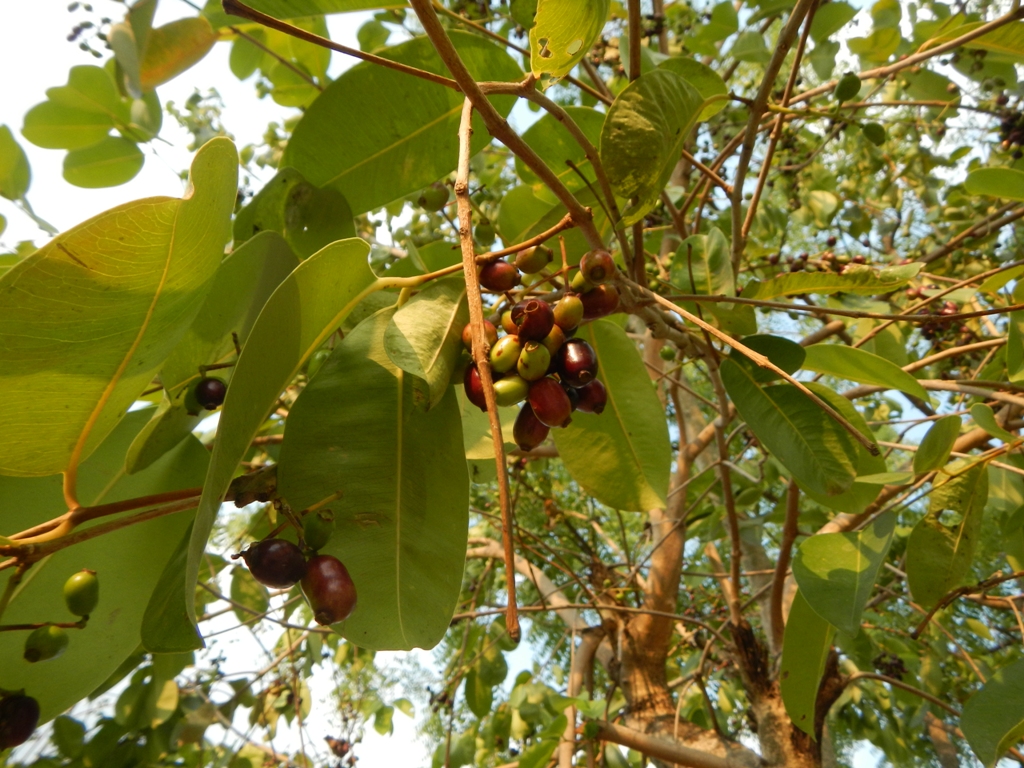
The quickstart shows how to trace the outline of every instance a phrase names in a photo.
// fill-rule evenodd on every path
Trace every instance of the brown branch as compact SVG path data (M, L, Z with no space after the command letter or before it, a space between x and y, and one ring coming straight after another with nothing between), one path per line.
M555 195L566 208L592 248L602 248L604 244L593 223L591 212L583 206L536 153L510 126L489 101L484 91L463 63L436 14L430 0L409 0L424 30L460 88L480 115L491 136L503 143L509 150L523 161Z
M883 675L874 673L858 671L851 675L846 681L846 685L863 679L879 681L912 693L936 705L957 717L961 714L954 708L940 699L916 687L903 682L903 681Z
M725 420L728 414L728 405L729 401L716 364L711 365L708 372L719 403L720 417L714 420L715 436L719 454L718 468L731 545L730 558L730 576L733 588L727 594L729 600L730 622L737 627L742 620L739 598L741 591L740 574L742 555L739 524L731 480L728 444L725 433Z
M324 86L316 81L313 77L286 58L280 54L274 51L254 37L235 26L229 26L228 29L240 37L244 39L276 60L281 64L322 92L324 90Z
M310 43L431 82L459 91L459 86L454 80L372 54L345 46L329 39L287 23L249 7L237 0L222 0L223 9L226 13L244 18L264 26Z
M684 746L675 742L649 735L627 727L605 721L592 721L586 728L594 729L596 738L636 750L650 757L657 758L687 768L736 768L737 763L728 758L720 757Z
M472 353L482 382L494 447L502 522L502 533L506 566L506 585L508 593L508 605L506 617L506 628L513 641L519 643L521 633L517 612L514 561L512 510L502 430L496 402L488 354L489 346L485 334L481 292L472 235L472 207L469 200L469 165L471 150L473 104L468 96L464 101L459 131L459 156L455 190L458 208L460 240L462 251L472 336Z
M975 236L986 236L1024 216L1024 206L1010 213L1017 203L1010 203L999 208L993 213L971 226L954 237L946 244L921 257L918 261L926 264L943 257L957 249L961 243ZM999 217L1006 213L1010 214L1001 219Z
M993 577L973 585L956 588L943 597L931 610L926 613L924 618L909 636L915 640L919 638L936 613L952 603L962 596L985 592L1002 583L1024 577L1024 570L1010 574Z
M570 215L566 214L556 225L541 233L522 242L497 251L490 252L476 256L477 264L483 264L491 262L503 257L544 243L561 232L576 226Z
M783 601L793 546L798 533L799 505L800 488L795 481L791 481L788 489L786 514L775 572L773 577L770 604L771 636L773 648L777 650L782 648L783 644L785 623L783 616Z

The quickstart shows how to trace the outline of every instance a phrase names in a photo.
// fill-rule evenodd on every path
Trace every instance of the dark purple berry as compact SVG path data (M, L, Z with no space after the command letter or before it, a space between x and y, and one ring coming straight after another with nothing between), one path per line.
M356 589L347 569L341 561L330 555L317 555L310 559L306 574L302 580L302 589L309 603L318 624L329 625L342 621L349 617L355 608L357 601Z
M528 401L537 419L549 427L565 427L570 423L572 408L571 403L561 384L553 378L545 377L533 383L530 389Z
M21 745L33 734L39 721L40 711L38 702L32 697L21 694L15 694L4 697L0 702L0 751Z
M516 267L506 261L498 260L484 266L480 273L480 282L483 287L491 291L501 293L512 290L520 281L520 274Z
M282 589L291 587L302 579L306 571L306 561L301 549L294 543L282 539L272 538L254 543L241 553L240 557L244 560L254 578L259 582L269 587Z
M598 364L596 353L589 343L582 339L569 339L560 349L557 358L557 370L562 381L572 387L581 387L593 380L597 376Z
M584 319L596 319L606 316L615 312L619 305L619 292L613 285L601 285L582 295L581 300L584 307Z
M547 438L550 428L538 419L529 403L524 403L515 421L513 431L514 440L520 449L526 451L533 450Z
M223 404L226 395L227 387L226 383L222 379L215 377L207 377L200 380L195 386L194 391L196 399L201 406L207 410L214 410Z
M550 332L554 324L554 314L550 305L538 299L531 299L517 303L511 310L511 318L517 327L519 337L524 341L542 341Z
M577 389L576 391L579 397L579 401L577 406L578 410L589 413L600 414L604 409L607 402L607 391L603 383L599 379L595 379L584 386Z
M467 367L464 377L464 385L465 393L470 402L479 407L481 411L486 411L487 409L481 377L475 363Z

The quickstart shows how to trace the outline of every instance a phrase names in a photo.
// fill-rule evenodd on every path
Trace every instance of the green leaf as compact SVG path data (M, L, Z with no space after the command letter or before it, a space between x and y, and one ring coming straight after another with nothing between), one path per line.
M829 496L846 492L854 482L855 474L856 445L846 431L805 395L792 385L782 384L762 387L746 368L730 359L724 359L721 366L723 383L740 414L765 448L781 462L801 485L811 491Z
M67 85L48 88L46 93L50 102L67 108L106 115L112 125L127 122L129 115L127 102L119 94L115 83L106 69L97 66L81 65L70 68Z
M827 374L859 383L879 385L892 389L896 389L915 396L927 402L929 398L927 391L919 384L915 378L887 359L854 347L836 344L814 344L806 348L806 358L803 365L805 369Z
M309 357L344 320L375 280L367 264L368 244L361 240L351 239L332 244L304 262L277 288L264 307L236 364L222 411L209 469L188 552L186 569L164 574L171 583L162 584L162 589L177 594L194 625L194 586L198 578L200 563L220 504L238 464L249 449L252 439L273 408L280 394ZM168 621L177 622L182 612L172 610ZM161 614L153 612L154 621L159 621ZM150 632L158 634L157 627L152 625Z
M744 287L742 297L766 300L782 296L806 294L824 294L847 293L865 295L888 293L907 284L924 267L919 263L876 270L866 265L848 265L842 274L820 272L810 273L804 272L792 273L762 281L752 281Z
M563 430L553 430L553 437L566 468L585 491L602 503L617 509L643 511L663 506L667 496L671 461L671 450L664 411L635 344L618 325L605 319L582 326L577 336L593 345L599 359L599 377L608 390L608 401L602 415L574 412L571 424Z
M191 433L204 417L200 415L189 414L184 403L185 394L183 390L179 397L173 401L164 392L162 400L150 419L133 441L126 454L125 469L128 474L134 474L144 469L177 445Z
M803 364L806 354L805 348L798 344L782 337L765 334L760 334L743 338L743 344L751 350L765 356L774 364L788 374L794 374ZM745 366L748 372L757 382L766 383L779 380L781 377L775 372L757 365L738 350L732 349L729 353L730 358Z
M977 403L971 407L970 412L973 419L977 425L994 437L1007 443L1011 443L1017 439L1017 436L1000 427L995 418L995 415L991 407L982 403Z
M280 233L301 258L306 258L330 243L355 236L355 226L347 201L340 193L333 189L321 189L307 182L299 172L292 168L282 168L237 215L234 226L234 238L237 243L243 242L264 231L271 230Z
M892 542L897 517L891 512L876 518L866 529L853 532L819 534L808 537L798 549L793 561L793 574L805 599L815 612L833 626L851 635L859 633L862 611L874 588L878 575Z
M14 201L24 197L29 187L31 179L31 173L27 158L24 151L14 138L10 129L5 125L0 125L0 196Z
M475 668L467 673L465 680L465 689L464 694L470 710L477 718L482 719L490 713L493 701L493 691L492 686L486 684L480 677Z
M465 281L459 276L435 282L395 312L384 336L384 347L392 362L417 379L413 384L414 402L425 411L435 407L445 395L462 349L461 333L469 320Z
M458 150L457 133L463 99L458 92L368 62L352 67L327 87L303 115L288 143L282 165L295 167L315 187L331 187L344 195L354 214L364 213L424 187L456 169ZM449 35L470 72L478 81L519 81L523 74L514 60L502 49L478 36L453 31ZM419 37L380 52L385 57L439 74L450 74L426 37ZM478 152L491 141L482 121L475 117L471 151ZM495 96L492 103L504 117L514 105L515 97Z
M79 721L68 716L59 716L53 722L53 741L62 755L71 759L77 758L81 755L86 730L84 724Z
M206 300L189 329L168 357L160 370L161 381L166 391L177 395L186 384L200 377L199 367L220 362L235 354L233 334L243 346L263 306L277 288L300 263L286 243L276 232L263 232L246 241L221 262Z
M983 521L983 511L988 498L988 475L984 464L977 464L962 474L933 489L931 494L928 513L914 528L907 542L906 565L908 584L915 601L927 610L933 607L951 590L961 585L969 572ZM960 518L950 525L941 521L944 512Z
M104 114L66 107L51 101L47 101L33 107L25 115L22 132L26 139L37 146L50 149L75 149L91 146L104 139L113 125L112 121Z
M982 195L1016 201L1024 201L1024 171L1011 168L981 168L970 172L964 182L964 186L967 192L974 195Z
M376 711L374 718L374 730L381 735L390 735L393 731L393 723L394 707L390 706L383 706Z
M202 16L179 19L150 31L145 46L145 54L140 65L140 84L143 92L150 91L176 77L200 61L212 48L218 37L208 20Z
M538 0L534 23L529 33L532 73L536 78L546 73L557 79L568 74L583 57L589 53L594 42L601 33L608 17L610 0Z
M801 591L796 591L786 624L779 677L781 694L785 708L795 726L814 737L817 695L835 629L818 615L805 600Z
M235 566L232 570L230 593L231 600L239 605L234 607L234 612L239 622L252 622L255 614L265 613L269 607L269 594L267 588L255 580L247 568Z
M554 226L567 214L566 208L559 203L552 202L550 192L537 193L531 186L521 185L513 188L502 198L497 225L503 241L511 244L521 242ZM577 191L576 196L582 205L592 207L595 226L604 239L612 231L609 222L593 193L588 189ZM563 232L569 265L575 265L591 247L576 227Z
M291 408L278 470L279 491L295 509L302 509L342 489L345 495L334 504L336 533L323 551L344 561L359 593L359 604L351 617L333 628L361 648L390 649L432 648L445 634L458 601L464 565L468 523L468 480L457 401L451 388L436 407L425 413L416 406L412 378L391 362L384 349L384 336L396 309L389 306L364 321L338 346Z
M700 95L705 102L698 118L699 122L706 121L726 107L728 102L726 98L714 98L728 95L728 89L722 77L710 67L695 59L681 56L673 56L660 63L659 68L672 71L684 78Z
M580 171L592 184L596 181L596 175L584 151L562 123L552 115L546 113L523 133L523 138L545 163L573 193L586 187L586 183L569 165L570 160ZM605 115L589 107L570 107L565 108L567 113L595 147L599 142ZM515 162L517 175L527 184L531 185L535 196L554 205L559 201L541 180L517 157Z
M84 568L96 570L100 584L100 599L86 630L73 632L68 650L57 659L33 665L20 662L24 633L0 632L0 657L13 661L0 665L0 687L9 690L27 689L40 703L44 723L94 691L137 649L143 613L157 579L193 513L185 511L121 529L65 549L38 563L27 573L4 615L4 623L28 623L73 620L64 604L61 587L70 575ZM191 437L143 472L130 477L123 474L124 454L135 435L151 416L152 408L129 413L79 470L79 498L83 505L96 505L201 485L209 455L198 441ZM65 512L61 475L33 478L0 477L0 517L11 532L30 528Z
M713 227L707 235L692 235L682 242L672 259L671 268L671 283L686 293L716 296L735 296L735 281L731 263L728 240L717 227Z
M970 698L964 707L960 720L960 726L972 749L980 761L988 768L993 768L1000 758L1024 736L1024 660L1018 660L998 670L977 693Z
M63 173L65 180L74 185L85 188L100 188L120 185L129 181L137 175L145 161L144 155L135 143L122 137L107 136L98 143L68 152L64 160Z
M765 44L763 36L756 31L748 30L739 34L729 51L730 55L738 61L760 63L767 63L771 56Z
M900 29L888 27L874 30L869 36L851 38L847 39L847 45L851 52L859 56L867 62L880 63L887 61L892 54L896 52L902 39Z
M804 487L804 493L825 507L838 511L854 514L860 514L876 499L878 492L877 481L866 481L863 476L871 477L886 473L887 467L885 457L872 455L859 441L856 445L857 453L857 479L847 491L839 495L829 496L816 493ZM861 414L848 399L818 383L808 382L807 386L828 403L862 434L873 440L874 436Z
M913 468L916 475L939 469L946 464L956 440L960 433L961 423L959 416L949 415L937 420L930 428L922 440L914 457Z
M408 3L402 0L253 0L247 4L262 12L280 19L298 18L323 14L352 12L385 8L396 8L407 7Z
M624 199L639 198L638 202L622 212L623 224L630 225L641 219L653 208L669 179L692 127L702 109L703 99L696 89L674 71L658 69L641 76L622 91L610 107L602 131L600 155L615 194Z
M88 456L111 430L151 380L201 308L229 235L229 219L236 193L237 159L234 145L227 139L213 139L197 153L192 166L193 191L184 199L156 198L129 203L102 214L59 236L0 277L0 347L5 349L0 393L8 406L0 416L0 431L7 437L0 447L0 472L22 475L45 475L67 469L77 455Z
M811 25L810 36L815 43L821 42L840 30L856 15L857 9L845 2L831 2L819 7L816 11Z

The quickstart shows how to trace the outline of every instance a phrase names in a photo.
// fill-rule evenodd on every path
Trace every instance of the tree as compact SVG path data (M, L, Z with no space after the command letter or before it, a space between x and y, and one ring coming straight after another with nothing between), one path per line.
M1024 215L1023 122L1016 64L1024 62L1023 13L1016 5L877 2L863 14L844 0L756 4L571 0L376 3L372 0L212 1L196 15L154 27L155 0L138 0L121 20L93 20L72 32L97 62L77 67L23 118L23 139L65 152L64 180L83 187L117 186L136 175L167 111L196 137L186 195L127 202L45 242L0 256L0 583L0 747L21 744L38 722L54 724L8 762L38 765L353 765L365 726L389 734L395 709L412 715L418 678L375 666L375 651L438 647L444 673L421 721L438 766L839 766L869 742L894 766L1018 760L1024 710L1020 579L1024 576L1023 299L1017 222ZM231 44L231 70L282 107L262 146L236 148L220 126L216 99L162 107L158 90L220 44ZM226 674L214 625L227 613L275 643L265 667L237 678ZM0 193L31 217L29 165L13 129L0 126ZM308 742L309 680L320 669L336 680L337 728L326 750ZM356 51L328 40L324 14L371 9ZM359 596L354 611L336 562L327 587L297 582L314 554L343 562ZM524 621L535 667L511 679L505 655L519 643ZM293 755L270 743L282 715L302 739ZM288 576L257 543L277 538L298 570ZM326 75L332 51L363 60L333 81ZM103 705L99 716L66 711L89 696ZM513 110L537 118L520 133L507 120ZM257 166L277 173L254 191L249 174Z

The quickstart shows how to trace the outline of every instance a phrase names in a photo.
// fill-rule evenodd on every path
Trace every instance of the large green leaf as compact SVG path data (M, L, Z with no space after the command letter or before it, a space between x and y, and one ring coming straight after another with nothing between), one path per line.
M846 492L853 483L856 473L856 445L848 433L819 407L793 385L781 384L763 387L746 367L726 358L720 367L723 383L742 417L764 447L785 465L801 485L814 492L830 496Z
M859 631L862 611L874 588L875 582L890 547L895 529L896 517L892 512L875 519L867 528L854 532L830 533L811 536L799 547L793 561L793 574L805 599L817 614L834 626L850 635L856 635Z
M122 100L108 72L100 67L83 65L72 67L69 72L67 85L47 89L48 100L30 109L26 115L22 132L29 141L44 148L76 149L92 145L103 139L112 127L126 125L131 121L127 101Z
M663 506L667 495L671 463L671 449L664 412L635 344L618 325L605 319L583 326L577 335L593 345L599 359L599 377L608 390L608 402L602 414L575 412L568 428L553 430L554 439L565 466L580 485L600 502L616 509L643 511Z
M182 616L194 620L194 589L205 548L220 504L235 471L260 426L272 410L280 394L308 358L341 323L375 279L367 264L368 244L361 240L351 239L332 244L301 264L277 289L265 305L236 364L222 411L209 469L191 537L185 568L165 572L160 587L162 594L177 594L181 609L148 612L144 632L155 638L165 634L180 637Z
M179 19L151 30L148 34L140 70L140 84L143 91L149 91L177 76L197 63L212 49L217 37L209 21L202 16Z
M62 712L101 685L138 646L140 626L144 610L163 567L193 514L186 511L115 531L60 551L31 568L4 614L4 623L31 623L45 621L74 621L64 605L62 587L66 578L85 567L97 571L100 584L100 601L85 630L68 630L71 642L65 655L45 663L31 664L20 660L25 632L0 632L0 688L15 690L23 688L40 702L44 722ZM152 408L129 413L80 469L79 482L80 500L85 504L105 503L201 485L209 455L199 442L191 437L144 471L128 478L123 472L124 454L135 435L152 414ZM60 475L36 478L0 477L0 515L5 533L27 529L61 514L65 509ZM7 574L2 574L0 582L6 584Z
M837 344L816 344L806 347L806 358L802 367L806 369L861 383L878 385L908 393L927 401L928 393L917 381L914 377L887 359L858 348Z
M457 131L464 97L456 91L365 62L346 71L317 98L302 117L288 143L282 165L294 166L313 186L334 188L345 196L354 214L366 212L420 189L455 169L458 155ZM479 81L516 81L522 78L522 70L504 50L478 36L452 31L451 38L469 71ZM419 37L378 53L388 58L445 76L449 73L426 37ZM476 116L471 150L477 153L491 140L482 122ZM493 104L504 117L516 101L512 96L494 96Z
M700 95L704 101L698 120L705 121L725 108L728 102L727 98L715 98L727 96L728 90L722 77L712 69L701 62L691 58L682 56L673 56L661 63L658 67L672 71L684 78Z
M848 265L842 274L821 272L810 273L804 272L792 273L762 281L755 280L746 284L741 295L745 298L767 300L782 296L806 294L831 294L840 293L863 294L881 294L890 292L907 284L923 267L919 262L876 270L866 265Z
M999 669L977 693L964 706L960 721L960 726L971 747L981 762L988 768L992 768L1008 749L1014 746L1024 734L1024 660L1019 659L1013 663Z
M1024 171L1006 167L997 168L981 168L970 172L964 182L964 187L970 194L990 196L1009 200L1024 201Z
M445 395L462 349L461 334L469 319L465 280L459 276L435 282L395 312L388 326L384 339L384 347L392 362L415 378L413 383L414 399L418 406L427 411L437 405Z
M538 0L534 24L530 31L531 64L533 75L539 77L544 73L558 78L567 75L582 58L589 53L592 45L603 29L608 16L610 0Z
M792 602L785 629L779 678L781 695L787 712L796 726L813 737L815 733L815 721L817 694L835 629L812 609L803 596L802 591L797 591Z
M292 251L276 232L264 232L253 237L237 248L221 263L207 298L191 326L160 369L161 382L167 392L176 393L189 381L200 376L199 366L213 364L234 353L233 332L243 345L266 301L299 263Z
M64 160L63 173L65 180L74 185L85 188L99 188L115 186L126 183L135 177L144 165L145 157L134 141L118 136L107 136L95 144L85 147L69 151Z
M945 465L950 455L961 428L960 416L948 415L934 422L922 440L914 457L913 467L916 474L920 474L938 469Z
M184 199L155 198L129 203L102 214L55 238L0 277L0 348L4 349L0 378L0 394L7 405L0 416L0 431L6 436L0 447L0 473L41 476L65 470L77 448L84 458L105 438L152 378L188 328L205 299L229 235L229 219L236 193L237 161L235 146L227 139L213 139L198 152L192 165L192 189Z
M412 377L393 364L384 349L385 335L396 310L389 306L364 321L339 345L291 408L278 473L279 491L294 509L304 508L340 490L345 495L334 504L336 532L324 551L341 559L350 571L360 599L354 614L334 628L360 647L376 649L432 648L445 634L458 600L464 564L468 522L468 479L457 400L451 388L437 406L426 413L417 407Z
M933 607L951 590L961 585L969 572L981 531L984 510L988 497L988 474L983 464L978 464L934 489L931 494L928 513L914 528L907 542L906 565L908 584L915 600L926 609ZM944 514L953 516L951 525L942 520Z
M817 9L813 18L810 31L810 35L814 42L818 43L826 39L846 25L857 14L857 9L845 2L831 2Z
M568 163L574 164L583 176L593 184L596 180L596 175L583 149L562 123L551 114L545 114L523 133L523 138L569 190L575 192L586 187L586 182ZM599 143L605 115L589 107L567 107L566 111L590 142L596 147ZM517 156L516 161L517 174L524 183L529 184L538 198L555 205L559 201L544 183Z
M671 282L685 293L715 296L735 296L735 279L731 263L729 241L717 227L713 227L708 234L692 235L682 242L673 257L670 275ZM710 302L701 306L718 321L718 325L731 334L744 336L756 333L757 329L756 315L752 306ZM698 312L696 303L686 302L685 307L694 313Z
M190 414L185 403L185 392L183 391L172 401L164 391L161 401L150 420L136 436L128 450L125 459L125 469L128 474L134 474L146 468L185 439L198 425L205 416L198 414Z
M637 202L623 212L623 222L628 225L640 220L655 205L677 162L684 144L702 108L703 100L699 92L682 77L668 69L659 69L642 75L623 90L610 107L602 132L600 155L613 189L618 196L626 199L637 198Z
M280 233L300 257L306 258L330 243L355 236L355 227L350 208L344 197L334 189L320 189L307 182L299 172L292 168L282 168L236 216L234 227L235 243L240 243L263 231L272 230Z

